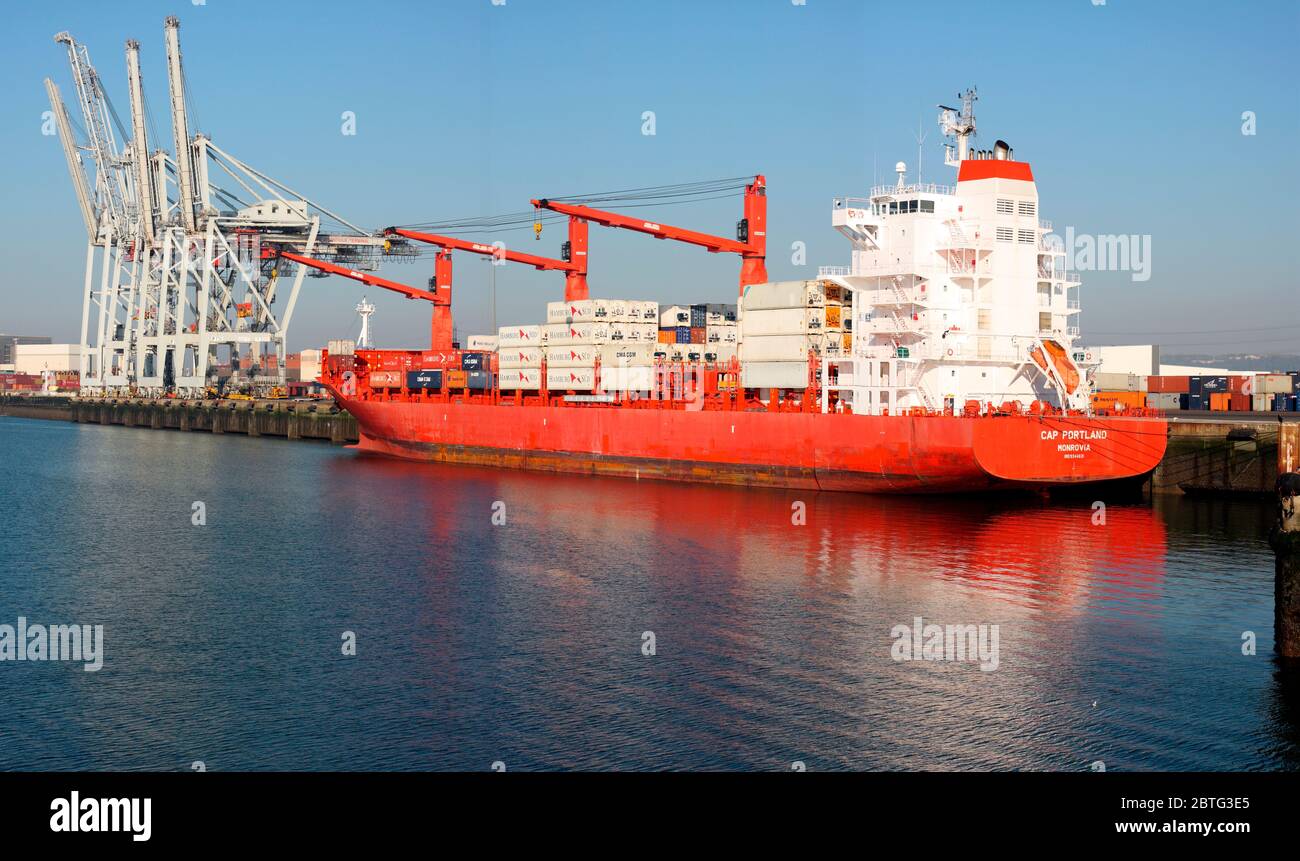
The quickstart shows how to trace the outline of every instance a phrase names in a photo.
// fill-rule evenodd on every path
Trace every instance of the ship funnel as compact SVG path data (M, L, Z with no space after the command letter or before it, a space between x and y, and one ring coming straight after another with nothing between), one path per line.
M995 144L994 155L995 159L1000 160L1007 160L1011 150L1008 144L1002 140L998 140Z

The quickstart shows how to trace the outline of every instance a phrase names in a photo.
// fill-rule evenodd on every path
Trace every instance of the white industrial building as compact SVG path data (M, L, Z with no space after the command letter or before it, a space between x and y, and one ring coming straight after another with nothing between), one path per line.
M50 344L18 344L14 346L14 359L13 366L15 373L37 375L44 371L61 372L78 371L80 367L81 347L77 344Z
M1224 376L1232 373L1228 369L1188 365L1162 363L1159 345L1123 345L1097 347L1092 350L1100 362L1098 372L1105 374L1130 374L1140 376Z

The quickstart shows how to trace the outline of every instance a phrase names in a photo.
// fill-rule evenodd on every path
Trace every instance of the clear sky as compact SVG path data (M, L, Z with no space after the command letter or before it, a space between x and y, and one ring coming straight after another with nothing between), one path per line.
M1043 217L1083 234L1138 234L1151 236L1151 280L1135 283L1128 272L1084 272L1083 333L1091 343L1163 342L1170 351L1300 350L1299 212L1300 2L1188 0L986 0L982 2L810 0L442 0L379 3L222 1L47 2L6 3L6 46L0 61L0 162L7 205L0 212L0 331L77 339L85 236L57 139L41 135L45 76L72 89L65 53L50 37L63 29L87 44L119 112L127 108L122 42L139 39L153 124L170 141L162 33L164 16L178 14L194 125L226 150L365 227L520 211L530 198L766 173L770 186L769 273L775 279L813 277L819 264L847 264L848 244L829 225L832 198L867 193L875 172L886 182L900 159L914 172L921 126L926 181L952 182L953 170L943 166L935 106L976 85L981 147L1004 137L1035 168ZM735 300L739 259L624 232L592 227L591 294L674 302ZM293 324L291 350L355 334L359 284L310 279ZM540 321L546 301L562 296L562 276L508 265L496 270L500 323ZM417 346L427 340L427 308L371 288L376 336L383 346ZM455 311L462 334L487 330L487 264L458 254ZM643 212L670 223L730 235L740 214L738 198ZM513 247L555 256L564 230L550 227L539 243L527 231L501 237ZM428 261L385 268L388 276L420 286L430 273ZM789 248L806 242L807 265L793 265ZM644 111L656 112L656 135L642 135ZM1242 135L1244 111L1256 112L1256 135ZM356 135L340 133L345 110L356 114Z

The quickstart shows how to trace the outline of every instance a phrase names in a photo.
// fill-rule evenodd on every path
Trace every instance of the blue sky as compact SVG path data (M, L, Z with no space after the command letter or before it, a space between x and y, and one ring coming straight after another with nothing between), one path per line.
M71 90L65 54L50 37L65 28L87 45L120 111L127 106L122 43L138 38L154 125L169 139L161 22L178 14L194 126L240 158L366 227L520 211L530 198L766 173L770 199L769 272L774 279L811 277L819 264L847 264L848 245L829 225L832 197L866 194L876 168L883 179L900 158L914 169L918 123L925 134L925 180L948 183L933 106L976 84L981 146L1003 137L1035 168L1043 217L1086 234L1150 234L1153 277L1137 284L1124 272L1083 273L1084 334L1094 343L1162 341L1170 352L1300 349L1300 288L1293 263L1297 232L1300 6L1296 1L1227 3L1192 0L1053 0L943 3L761 0L448 0L402 3L135 0L129 3L57 2L8 4L6 50L0 61L0 162L7 204L0 212L0 330L76 340L85 238L57 139L40 135L46 75ZM739 260L628 233L592 227L591 293L672 302L735 300ZM354 334L360 286L334 278L309 281L294 322L291 350ZM503 323L539 320L546 301L562 296L562 276L511 266L498 268L498 319ZM371 289L377 337L385 346L414 346L428 338L426 310ZM486 330L488 265L458 254L455 311L462 334ZM727 199L645 213L701 230L730 234L741 211ZM564 231L552 228L536 243L526 231L502 238L522 249L554 256ZM385 274L418 286L428 277L429 262L385 267ZM795 240L807 243L807 266L792 265L789 248ZM356 112L357 135L340 134L342 112ZM1242 135L1242 111L1257 113L1257 135ZM642 112L656 113L656 135L642 135Z

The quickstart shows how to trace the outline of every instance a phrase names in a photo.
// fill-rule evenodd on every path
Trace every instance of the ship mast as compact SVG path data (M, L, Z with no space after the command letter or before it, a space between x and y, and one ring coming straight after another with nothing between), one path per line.
M957 166L968 157L970 139L976 135L976 125L973 104L978 98L976 89L972 87L958 94L962 105L960 109L942 105L938 106L941 111L938 122L945 136L955 139L955 143L945 144L945 164L949 166Z

